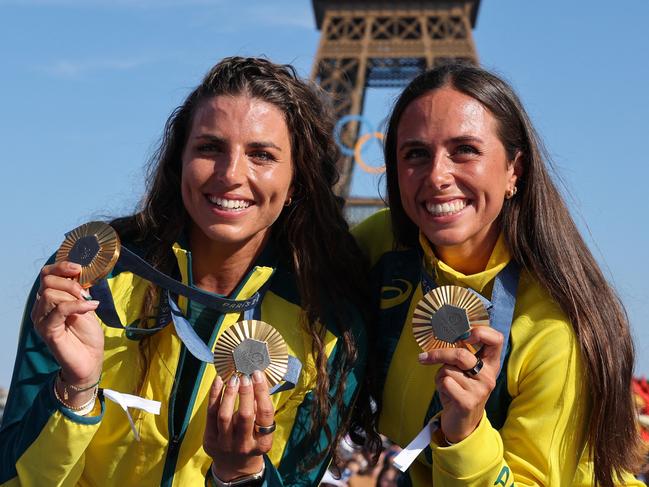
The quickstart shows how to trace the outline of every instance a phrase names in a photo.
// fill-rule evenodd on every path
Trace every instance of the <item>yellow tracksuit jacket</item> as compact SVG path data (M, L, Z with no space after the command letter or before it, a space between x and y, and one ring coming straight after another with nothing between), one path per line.
M578 343L573 329L566 316L528 272L521 271L510 337L510 350L502 377L505 381L499 399L502 408L493 415L501 425L495 429L486 413L476 430L464 440L452 446L442 447L433 441L430 445L432 455L428 458L422 453L407 472L408 480L415 487L431 485L448 487L537 486L592 486L592 465L586 453L585 436L590 404ZM411 322L413 312L422 295L420 279L423 249L424 263L435 277L438 285L456 285L472 288L490 300L494 277L509 263L510 255L501 236L484 271L473 275L463 275L436 258L425 239L421 239L422 249L394 249L389 209L369 217L352 231L371 262L375 291L379 297L378 341L375 348L383 402L379 425L380 431L402 447L408 444L424 426L426 414L435 391L435 376L440 366L422 365L416 360L420 350L413 336ZM626 485L645 485L628 475Z
M161 414L157 415L131 410L142 441L135 441L125 414L115 403L101 399L92 415L81 417L57 403L51 389L58 366L44 344L34 331L29 315L37 287L36 283L26 306L12 382L0 433L0 486L96 486L117 485L204 486L211 461L202 448L209 389L215 376L212 364L196 363L191 377L182 374L191 358L171 324L150 338L149 366L142 387L138 389L142 370L138 341L127 338L123 330L104 326L105 350L103 373L100 386L162 402ZM230 297L242 300L253 295L268 279L272 279L261 305L261 319L273 325L284 337L290 353L302 362L301 377L295 388L271 396L275 407L277 425L272 448L266 458L265 485L317 485L329 462L329 457L305 472L298 466L307 453L320 450L327 442L323 431L318 441L307 441L316 377L311 340L300 324L301 310L293 274L280 266L276 270L259 261ZM139 318L142 300L148 283L131 273L114 271L108 281L122 323L132 323ZM359 358L347 377L344 401L349 405L355 398L365 365L366 340L359 314L352 308L347 312L359 346ZM327 328L325 342L333 394L340 384L338 333L333 323L324 323ZM241 314L218 315L207 342L211 348L223 330L241 319ZM191 282L191 255L177 244L174 249L183 283ZM327 425L335 432L343 419L334 407ZM186 390L185 408L176 407L180 388ZM179 304L185 313L194 304L181 297Z

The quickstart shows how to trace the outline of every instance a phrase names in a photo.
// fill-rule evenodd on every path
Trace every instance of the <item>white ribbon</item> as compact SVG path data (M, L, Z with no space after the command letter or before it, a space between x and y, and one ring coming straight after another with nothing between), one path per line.
M435 415L429 422L417 435L398 455L393 458L393 465L402 472L405 472L417 457L430 443L432 439L432 436L437 429L439 429L438 415Z
M104 397L119 405L123 409L126 414L132 430L137 441L141 440L136 429L132 418L128 410L129 407L139 409L156 415L160 415L161 403L158 401L149 400L138 396L119 392L109 389L103 389L103 393Z

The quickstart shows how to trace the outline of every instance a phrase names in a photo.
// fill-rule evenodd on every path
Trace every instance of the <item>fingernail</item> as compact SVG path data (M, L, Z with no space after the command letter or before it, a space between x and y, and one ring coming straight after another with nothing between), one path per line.
M262 383L263 379L263 374L261 371L257 370L255 370L252 375L253 382L258 383Z
M233 374L230 379L229 378L228 385L231 387L235 387L239 382L239 378L237 374Z
M81 269L81 265L78 264L73 262L68 262L67 265L68 269L74 271L80 271Z
M215 379L215 383L216 387L221 387L223 383L223 382L221 377L217 375Z
M87 300L86 302L90 305L94 307L97 307L100 303L100 301L90 299L92 300Z
M241 385L244 386L249 386L251 383L250 378L249 376L244 374L241 378Z
M88 301L92 300L92 298L90 294L87 290L83 289L80 292L81 297L85 300Z
M424 352L418 355L418 359L420 362L426 360L428 357L428 353Z

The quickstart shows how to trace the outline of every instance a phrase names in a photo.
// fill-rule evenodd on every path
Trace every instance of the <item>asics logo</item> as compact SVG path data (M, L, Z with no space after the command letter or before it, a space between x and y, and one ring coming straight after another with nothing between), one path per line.
M404 279L392 279L393 286L383 286L381 289L380 309L384 310L392 308L401 304L408 300L413 290L413 285L408 281Z

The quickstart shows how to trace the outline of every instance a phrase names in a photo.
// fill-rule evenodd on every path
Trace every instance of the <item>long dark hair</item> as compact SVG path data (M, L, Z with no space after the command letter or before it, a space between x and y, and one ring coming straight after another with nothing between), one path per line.
M591 396L592 410L588 425L588 443L594 463L595 485L614 486L614 478L626 471L634 471L641 462L642 450L631 389L634 358L634 350L627 317L621 302L605 278L580 234L549 172L550 160L528 116L513 89L503 80L483 69L466 64L447 64L429 71L415 78L397 100L390 118L385 143L385 154L388 194L396 241L409 246L417 245L418 229L405 213L401 201L396 164L397 131L403 112L413 100L431 91L448 86L477 100L485 106L497 120L499 140L503 143L509 160L513 160L518 153L522 155L523 175L518 180L518 194L505 202L500 217L505 239L513 258L524 268L530 271L568 316L578 338Z
M312 339L317 375L315 405L311 413L313 436L324 427L328 440L328 449L304 460L309 462L318 460L334 448L344 431L344 424L335 435L326 424L329 414L336 409L341 418L348 417L348 408L344 406L345 380L357 357L357 344L349 325L351 317L345 310L344 302L362 308L367 302L366 271L361 253L350 234L342 213L342 203L331 190L338 179L337 161L340 155L332 136L334 121L332 109L317 88L300 80L292 66L275 64L265 59L230 57L222 60L207 73L201 83L172 114L166 124L160 145L149 164L146 193L138 213L112 222L121 236L142 248L148 261L164 272L173 272L176 262L170 248L190 220L181 197L181 157L197 108L206 100L219 95L247 95L272 104L282 111L290 134L293 169L293 185L292 203L285 207L273 226L271 234L277 248L287 256L287 263L296 276L303 316L303 326ZM324 348L325 330L317 321L331 318L332 303L340 303L332 309L340 337L341 356L334 369L341 371L340 385L331 396L326 354ZM152 286L148 290L142 312L145 319L155 315L159 290ZM141 345L142 355L146 358L147 346L146 341ZM311 438L311 444L318 444L318 438ZM313 450L304 445L306 453Z

